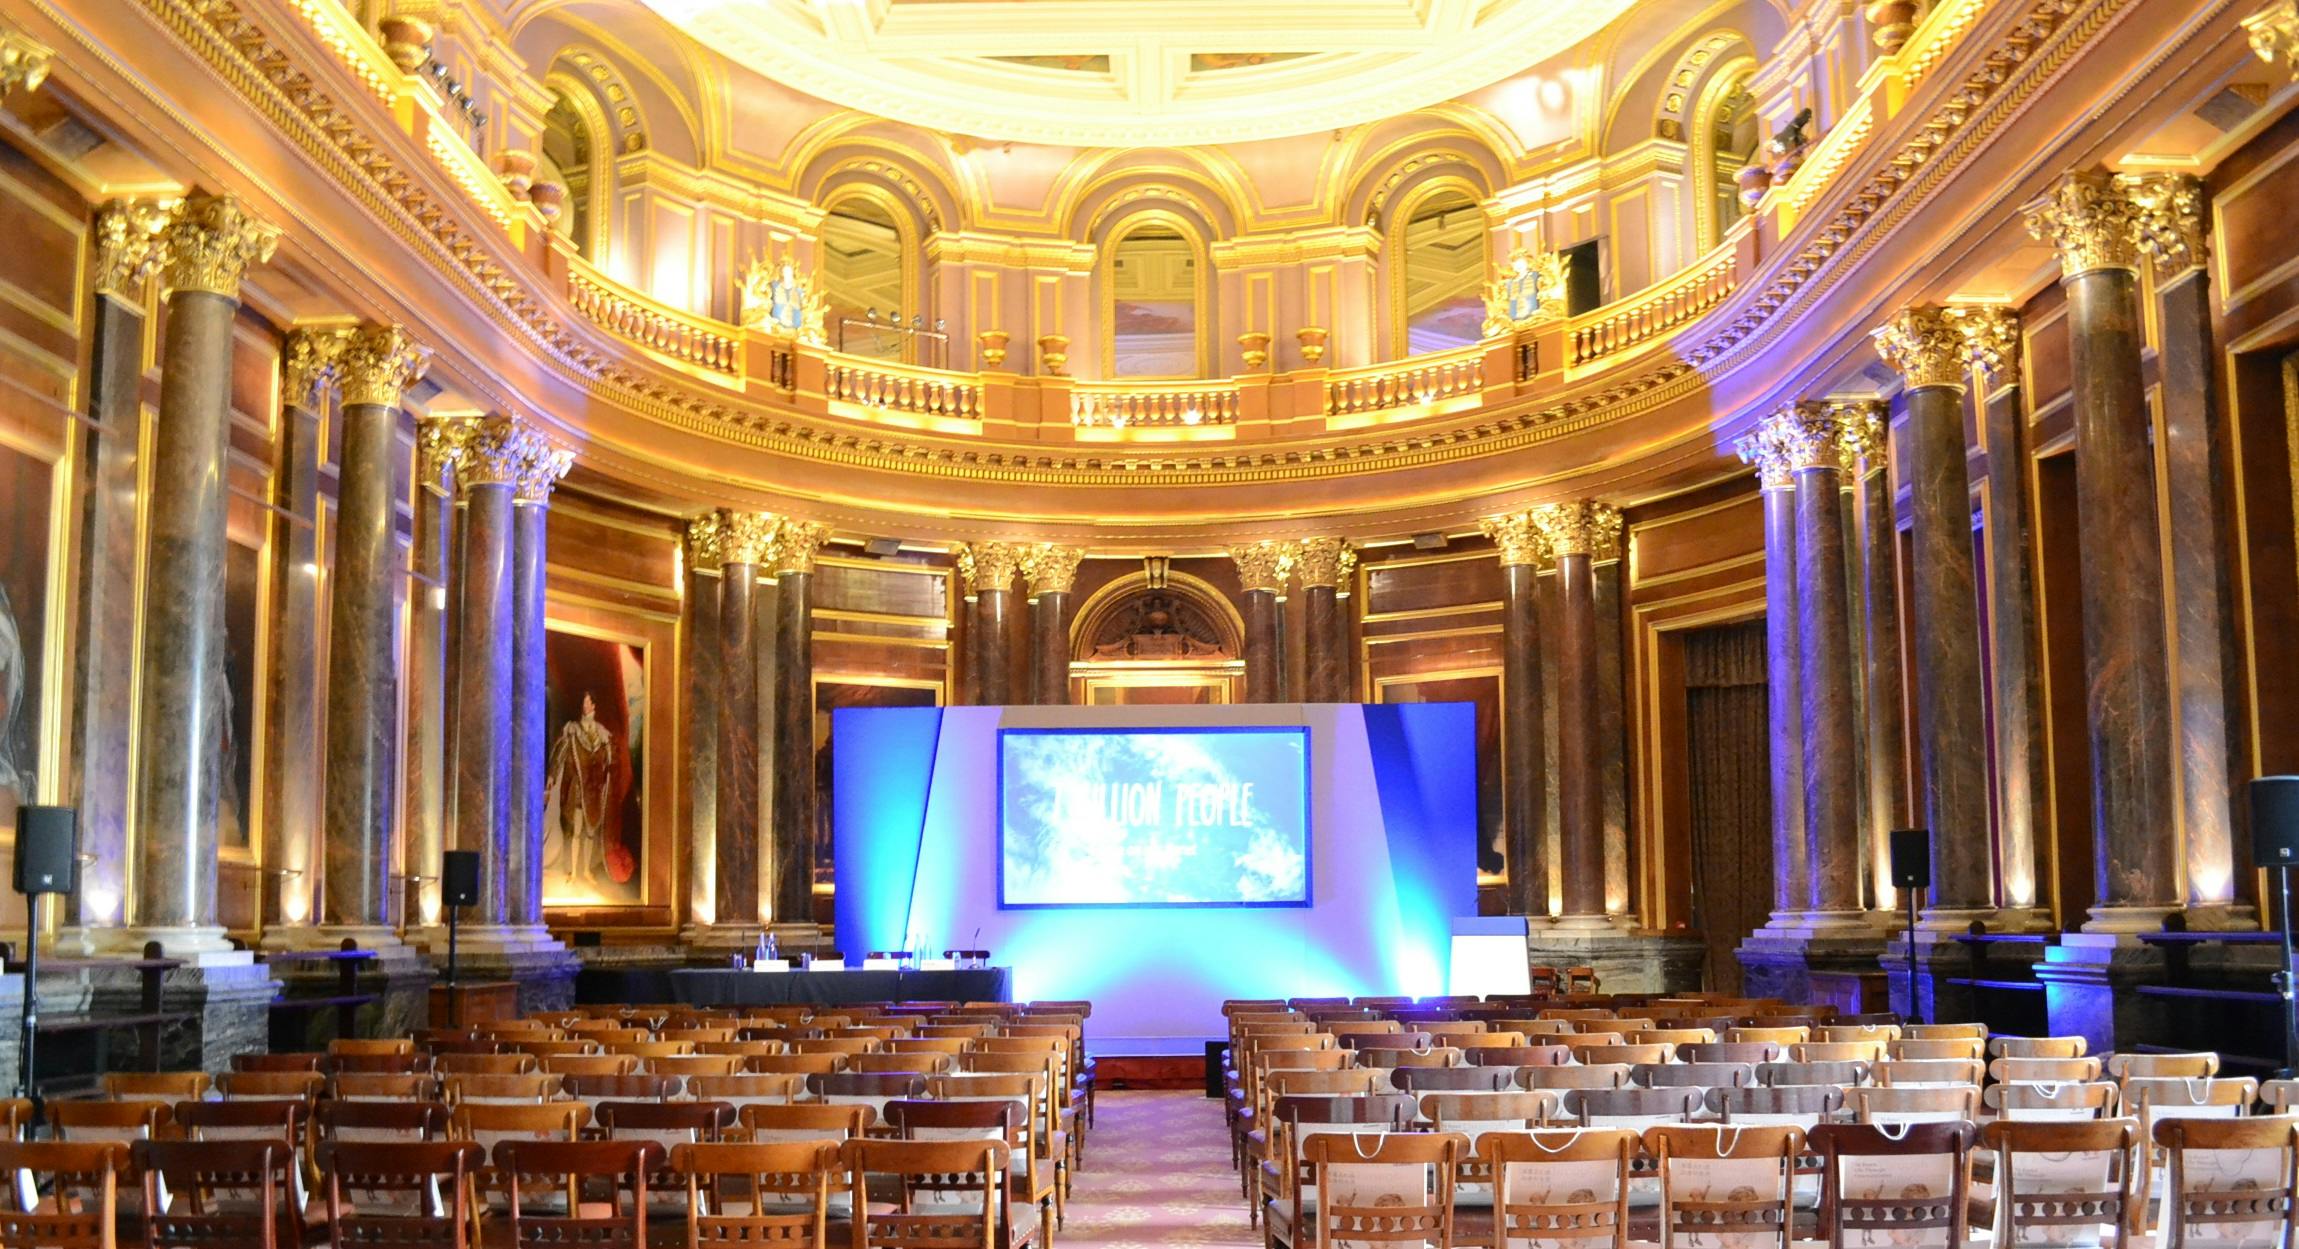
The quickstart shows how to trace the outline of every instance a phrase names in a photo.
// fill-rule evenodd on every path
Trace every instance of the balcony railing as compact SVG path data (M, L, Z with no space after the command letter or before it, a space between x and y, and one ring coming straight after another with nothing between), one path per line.
M1484 384L1484 348L1480 343L1438 353L1340 372L1329 378L1326 388L1326 415L1348 416L1437 403L1464 396L1481 395Z
M1143 428L1236 425L1241 405L1237 386L1233 383L1188 381L1173 383L1133 382L1078 382L1071 396L1071 422L1078 427Z
M577 311L607 331L673 359L719 373L738 375L742 372L741 341L737 328L650 301L583 266L569 273L569 296Z
M1696 319L1728 298L1740 283L1738 239L1729 238L1692 267L1658 285L1574 319L1567 328L1568 366L1580 366L1622 353L1665 336Z
M983 415L983 386L974 375L878 362L826 351L825 395L832 401L848 403L880 411L914 416L979 422Z

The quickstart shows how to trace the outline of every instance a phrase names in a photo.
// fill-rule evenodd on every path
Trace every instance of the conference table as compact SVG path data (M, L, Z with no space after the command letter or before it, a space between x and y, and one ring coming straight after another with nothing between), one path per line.
M1005 967L946 970L846 970L765 972L730 969L680 969L669 972L671 998L678 1003L705 1007L793 1005L834 1006L911 1000L964 1002L1009 1001L1011 968Z

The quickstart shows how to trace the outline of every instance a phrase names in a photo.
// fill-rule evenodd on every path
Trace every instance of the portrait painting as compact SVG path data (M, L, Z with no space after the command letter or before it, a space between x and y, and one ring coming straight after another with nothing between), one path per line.
M834 881L833 796L832 712L845 708L932 707L940 704L940 687L933 684L870 684L859 679L822 675L815 680L813 730L816 794L813 869L813 880L820 885Z
M0 445L0 512L5 512L5 536L0 538L0 825L13 826L15 807L36 797L43 708L40 703L44 655L53 465Z
M644 790L648 709L645 648L637 644L553 628L546 635L546 782L543 830L543 896L546 906L634 906L646 903L646 842Z
M225 587L225 649L222 697L214 702L222 721L218 736L223 783L218 810L218 844L226 852L251 853L255 837L252 820L254 721L256 708L261 587L261 554L257 548L233 543L226 546Z

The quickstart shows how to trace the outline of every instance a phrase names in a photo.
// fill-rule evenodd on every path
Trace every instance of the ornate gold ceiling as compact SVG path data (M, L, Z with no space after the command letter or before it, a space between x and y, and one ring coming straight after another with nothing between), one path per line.
M1091 146L1176 146L1273 138L1352 125L1422 108L1499 81L1574 48L1634 5L1634 0L644 0L694 39L774 80L841 105L933 129L988 139Z

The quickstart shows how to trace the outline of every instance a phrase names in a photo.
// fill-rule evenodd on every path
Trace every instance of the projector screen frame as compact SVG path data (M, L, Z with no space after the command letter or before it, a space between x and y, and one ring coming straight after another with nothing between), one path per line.
M1313 908L1315 901L1317 800L1311 780L1311 725L1297 722L1241 725L1145 725L1117 728L1058 726L997 726L993 748L996 761L994 841L996 853L996 906L999 911L1181 910L1264 910ZM1006 786L1006 741L1009 736L1132 736L1176 734L1196 736L1243 734L1285 734L1297 738L1300 756L1301 822L1299 840L1303 861L1303 886L1299 900L1269 901L1114 902L1010 902L1007 897L1005 800Z

